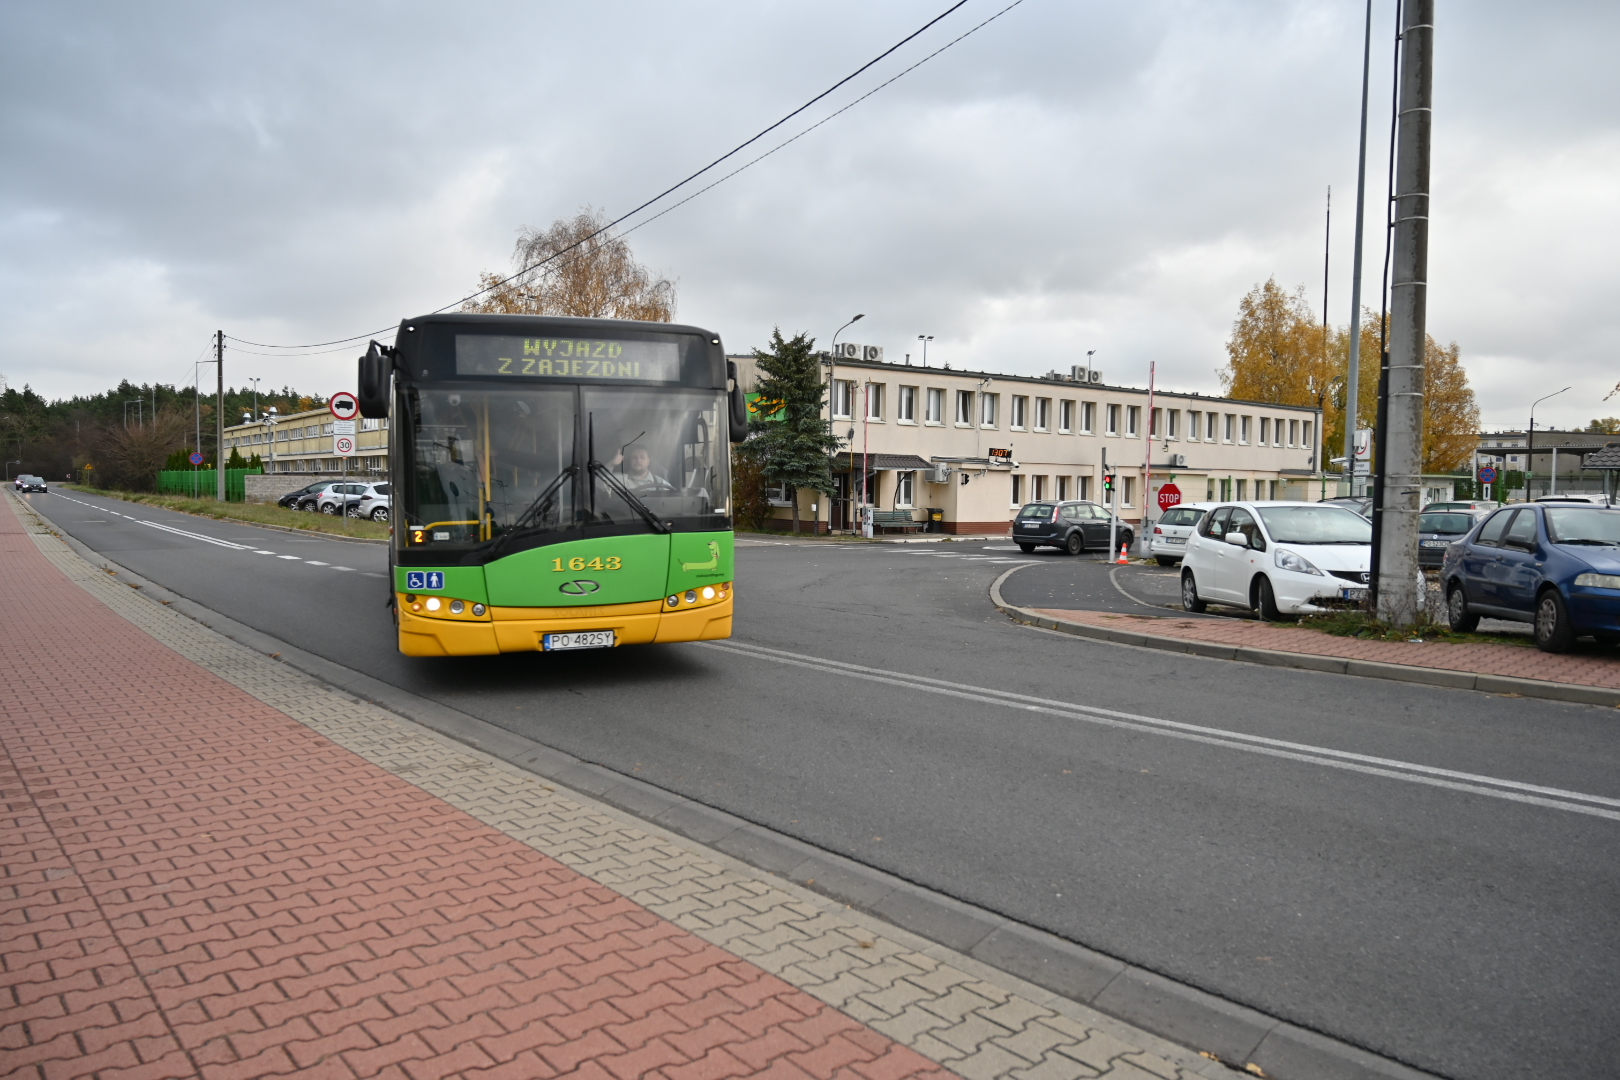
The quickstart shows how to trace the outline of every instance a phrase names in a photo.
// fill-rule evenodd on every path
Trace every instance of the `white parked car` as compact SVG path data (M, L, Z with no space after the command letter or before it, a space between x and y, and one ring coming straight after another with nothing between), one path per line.
M344 514L352 518L367 518L377 521L388 521L391 514L391 488L388 482L374 483L333 483L318 495L316 506L320 513L334 516Z
M1183 503L1167 509L1153 525L1149 538L1149 555L1155 558L1160 566L1171 566L1181 561L1185 553L1187 540L1205 513L1219 505L1214 503Z
M1181 578L1183 608L1193 612L1203 611L1210 602L1253 609L1269 621L1284 615L1326 610L1323 601L1358 601L1366 599L1370 568L1371 522L1343 506L1303 502L1247 502L1220 504L1207 513L1187 541Z

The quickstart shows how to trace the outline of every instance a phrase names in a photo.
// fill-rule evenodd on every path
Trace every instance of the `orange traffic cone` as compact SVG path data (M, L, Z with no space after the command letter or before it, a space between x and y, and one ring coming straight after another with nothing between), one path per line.
M1122 542L1116 563L1119 565L1128 565L1129 561L1127 555L1127 547Z

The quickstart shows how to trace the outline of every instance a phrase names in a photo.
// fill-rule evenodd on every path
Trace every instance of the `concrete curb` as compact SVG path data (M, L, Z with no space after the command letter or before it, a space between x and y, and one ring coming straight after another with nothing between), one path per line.
M989 588L993 606L1017 622L1093 640L1213 658L1450 688L1595 705L1620 707L1620 690L1522 678L1310 654L1184 639L1058 620L1006 602L999 586L1021 567L1012 567L998 577Z
M1276 1080L1435 1080L1433 1075L1224 999L757 824L566 753L310 653L178 595L93 551L52 524L54 532L90 566L109 567L144 595L259 653L265 654L353 696L560 785L967 956L992 968L1213 1058L1237 1071L1252 1065Z

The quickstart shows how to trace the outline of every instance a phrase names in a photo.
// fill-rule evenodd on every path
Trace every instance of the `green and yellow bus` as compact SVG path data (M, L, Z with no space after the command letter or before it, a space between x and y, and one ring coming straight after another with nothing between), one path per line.
M694 326L629 321L508 315L440 314L403 321L391 349L374 343L360 362L360 416L389 419L393 525L391 572L400 652L412 656L454 656L728 638L735 597L729 446L746 434L746 402L717 335Z

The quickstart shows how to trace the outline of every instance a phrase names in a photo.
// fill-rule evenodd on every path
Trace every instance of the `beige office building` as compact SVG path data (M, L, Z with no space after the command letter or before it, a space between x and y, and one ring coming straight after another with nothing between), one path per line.
M224 432L226 455L234 448L245 458L259 454L267 474L286 473L321 477L343 473L345 464L333 449L334 416L323 407L281 417L275 425L260 421L227 427ZM355 453L348 459L347 474L378 480L387 472L388 423L386 419L360 419L355 421Z
M1105 502L1102 479L1105 462L1116 474L1117 513L1138 524L1158 516L1157 496L1164 485L1173 482L1185 502L1225 499L1316 499L1337 493L1319 471L1320 411L1167 391L1149 391L1106 384L1085 368L1033 377L842 359L823 362L830 385L828 418L848 449L837 459L837 491L831 501L813 492L799 493L800 517L825 532L857 528L861 507L907 512L921 522L930 508L943 512L943 532L1003 534L1022 503L1045 499L1081 499ZM745 389L753 391L759 374L751 356L734 356ZM778 498L772 524L787 525L792 504Z

